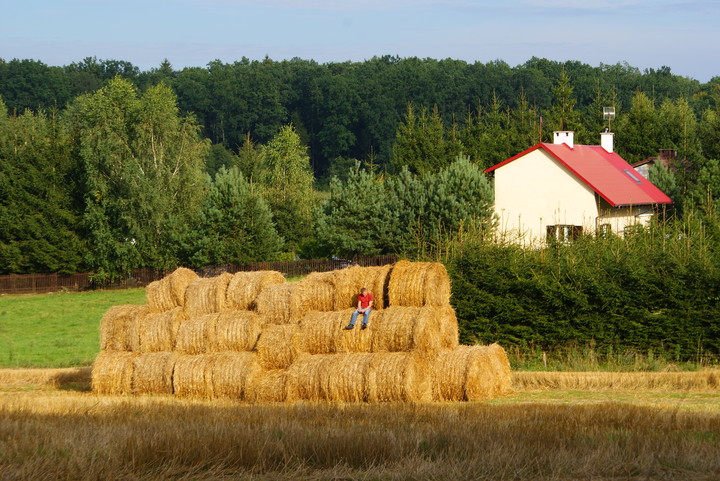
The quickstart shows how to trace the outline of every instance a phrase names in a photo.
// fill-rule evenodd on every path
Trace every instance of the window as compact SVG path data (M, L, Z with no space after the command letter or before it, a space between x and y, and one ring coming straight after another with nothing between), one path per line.
M582 226L570 225L548 225L546 229L547 235L547 242L551 244L567 244L571 243L579 237L582 233Z

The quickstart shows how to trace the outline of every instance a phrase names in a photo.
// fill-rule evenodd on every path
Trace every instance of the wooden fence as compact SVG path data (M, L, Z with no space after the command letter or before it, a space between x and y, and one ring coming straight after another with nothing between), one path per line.
M167 275L170 271L150 269L138 269L131 272L126 278L112 282L94 283L91 273L61 274L40 274L6 275L0 276L0 294L44 293L62 291L77 291L93 289L120 289L144 286ZM294 277L307 275L311 272L317 272L335 270L353 265L372 266L394 263L398 258L392 254L387 256L364 257L353 260L331 259L305 260L281 262L260 262L243 265L236 265L230 264L204 267L195 271L202 277L212 277L224 272L234 273L242 271L274 270L282 272L285 277Z

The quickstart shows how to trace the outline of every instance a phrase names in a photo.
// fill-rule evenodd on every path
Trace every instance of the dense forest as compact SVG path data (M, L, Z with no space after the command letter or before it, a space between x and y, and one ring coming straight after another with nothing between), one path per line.
M715 206L720 194L720 76L706 83L675 75L666 67L641 71L627 64L593 66L534 58L514 68L501 61L482 63L386 56L365 61L321 64L309 60L212 62L205 67L174 69L167 61L146 72L125 61L88 59L59 68L33 60L0 61L0 274L92 271L98 281L117 278L140 266L164 269L267 260L390 253L445 261L453 277L454 303L460 316L462 339L551 347L569 342L598 342L600 350L668 348L680 359L719 353L720 283L720 216ZM610 123L618 153L631 162L657 156L662 148L676 152L668 167L655 166L649 177L675 200L674 208L649 228L626 238L581 239L577 244L532 251L498 243L492 232L492 184L482 170L552 136L552 130L574 130L577 143L596 144L608 123L602 116L603 106L614 106L618 116Z

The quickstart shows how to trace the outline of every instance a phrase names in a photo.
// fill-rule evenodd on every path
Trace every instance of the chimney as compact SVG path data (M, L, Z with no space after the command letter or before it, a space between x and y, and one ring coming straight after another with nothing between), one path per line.
M600 144L608 153L612 153L614 150L614 133L606 131L600 134L601 138L601 142Z
M572 148L574 147L574 131L553 131L554 138L554 144L557 145L561 144L565 144Z

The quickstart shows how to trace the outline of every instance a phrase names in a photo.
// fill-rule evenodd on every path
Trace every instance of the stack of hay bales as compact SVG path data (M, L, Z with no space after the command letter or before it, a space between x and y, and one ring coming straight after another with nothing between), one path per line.
M204 279L182 267L162 280L148 285L146 306L113 306L103 318L101 329L101 351L93 367L93 391L108 394L171 394L190 397L243 399L251 402L314 401L368 402L477 401L504 394L510 391L510 371L507 356L501 346L459 346L457 318L450 304L450 281L443 264L402 262L382 267L352 267L337 271L311 274L299 282L286 282L280 273L272 271L229 274ZM368 329L344 330L357 303L357 295L363 286L374 294L374 307Z

